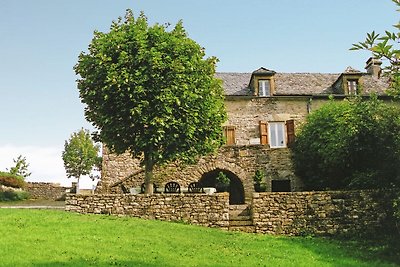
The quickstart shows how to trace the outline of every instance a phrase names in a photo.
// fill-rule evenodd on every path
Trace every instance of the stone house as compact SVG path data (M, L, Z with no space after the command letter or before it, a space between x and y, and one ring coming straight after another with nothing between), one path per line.
M366 72L361 72L348 67L343 73L335 74L309 73L279 73L262 67L251 73L216 73L217 77L222 80L225 93L225 103L228 116L228 120L223 125L226 138L226 145L215 154L203 157L195 165L184 165L177 163L172 163L161 168L157 168L154 173L155 183L162 191L166 182L176 181L183 187L187 187L189 183L199 181L205 186L215 186L215 179L219 172L225 173L231 181L229 192L230 204L243 204L249 202L254 191L253 178L256 170L263 170L265 174L264 181L267 186L267 191L276 192L301 191L303 186L300 180L294 173L291 160L290 144L294 141L296 128L303 122L308 114L328 101L330 96L340 100L353 95L366 95L376 92L381 99L389 98L384 94L388 84L381 76L380 61L370 58L366 63ZM120 192L121 183L127 188L132 187L140 187L144 180L144 176L136 159L132 159L128 153L121 155L112 154L104 147L103 152L103 164L101 184L97 187L97 192L104 193Z

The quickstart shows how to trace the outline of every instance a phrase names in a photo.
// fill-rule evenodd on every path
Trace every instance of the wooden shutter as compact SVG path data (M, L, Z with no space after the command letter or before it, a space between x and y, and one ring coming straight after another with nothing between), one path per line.
M266 122L260 121L259 122L260 141L260 144L264 145L268 144L268 126Z
M234 145L236 144L235 139L235 127L233 126L225 126L224 129L224 133L226 140L226 145Z
M289 147L294 143L295 137L294 120L290 120L286 121L287 141L287 146Z

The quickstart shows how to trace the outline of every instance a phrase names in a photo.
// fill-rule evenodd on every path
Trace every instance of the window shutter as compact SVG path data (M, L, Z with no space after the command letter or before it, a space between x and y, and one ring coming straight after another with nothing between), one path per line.
M294 142L295 138L294 121L295 120L289 120L287 121L286 122L287 140L287 146L290 147Z
M260 144L264 145L268 144L268 132L267 123L262 121L259 121L259 125L260 139Z
M225 126L224 129L224 133L226 140L226 145L234 145L236 144L235 139L235 127L233 126Z

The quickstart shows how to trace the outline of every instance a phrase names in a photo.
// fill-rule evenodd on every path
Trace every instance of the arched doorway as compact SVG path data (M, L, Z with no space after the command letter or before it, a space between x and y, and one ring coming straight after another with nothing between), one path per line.
M216 187L216 179L219 173L219 172L223 172L230 180L230 185L228 189L229 195L229 204L234 205L243 204L245 203L244 190L243 185L241 181L235 174L230 171L218 168L211 171L204 173L199 181L204 187Z

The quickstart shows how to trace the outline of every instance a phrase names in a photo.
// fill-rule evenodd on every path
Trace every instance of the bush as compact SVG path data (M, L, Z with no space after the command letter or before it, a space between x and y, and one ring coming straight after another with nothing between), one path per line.
M400 108L392 104L386 104L373 97L365 102L360 98L356 98L339 102L332 101L309 115L306 122L301 128L297 135L293 150L293 156L296 174L304 181L306 190L324 190L329 189L333 190L348 189L371 189L400 187L400 133Z
M0 191L0 201L13 201L24 200L29 198L29 194L27 192L23 191L16 191L9 190L5 191Z
M6 172L0 172L0 184L9 187L18 188L22 188L25 186L25 182L23 177L16 175L11 174Z

